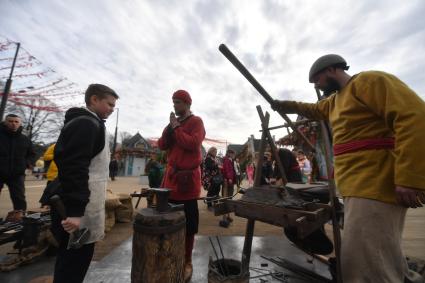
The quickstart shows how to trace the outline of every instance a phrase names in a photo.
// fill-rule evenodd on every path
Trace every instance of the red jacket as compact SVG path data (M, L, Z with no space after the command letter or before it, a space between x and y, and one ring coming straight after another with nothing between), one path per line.
M223 168L222 170L224 179L227 180L231 179L233 184L235 183L236 179L236 174L235 172L233 160L232 160L227 156L223 158Z
M164 130L161 137L158 141L158 145L161 150L167 150L167 165L162 187L172 189L170 199L175 200L186 200L198 198L200 194L201 182L201 173L200 166L202 162L201 145L205 137L205 131L203 123L200 117L192 115L180 122L181 126L177 127L176 129L172 130L167 126ZM190 177L192 181L191 185L182 189L178 189L178 176L182 176L178 173L188 173L188 170L191 170Z

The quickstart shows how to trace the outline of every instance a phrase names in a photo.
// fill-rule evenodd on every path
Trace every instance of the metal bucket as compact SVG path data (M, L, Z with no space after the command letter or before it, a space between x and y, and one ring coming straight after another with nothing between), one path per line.
M231 259L227 259L225 258L213 261L211 257L209 261L208 276L208 283L249 283L249 271L245 274L241 274L241 262L237 260Z

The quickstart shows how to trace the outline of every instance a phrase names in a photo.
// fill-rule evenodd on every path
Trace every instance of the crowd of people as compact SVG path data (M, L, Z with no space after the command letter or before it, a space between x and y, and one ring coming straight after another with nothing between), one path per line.
M228 149L224 158L217 156L217 148L211 147L208 151L204 159L202 166L202 182L204 189L208 191L207 197L218 197L221 191L223 196L233 195L230 193L225 193L225 189L231 191L234 184L239 188L243 180L247 180L248 186L253 186L255 173L256 163L251 157L240 165L239 158L235 158L236 154L233 150ZM292 165L291 170L285 170L298 172L299 178L292 178L293 182L311 183L313 181L319 181L321 178L318 173L313 173L314 166L319 166L315 163L313 155L307 157L304 151L295 149L291 151L282 148L281 150L286 150L293 156L292 160L296 160L296 163ZM265 152L261 171L260 185L276 184L277 179L280 179L280 175L276 161L270 152ZM281 161L289 158L287 156L280 157ZM208 203L209 208L212 203Z
M311 68L308 80L325 93L325 98L315 104L287 101L274 101L271 108L282 113L294 113L313 119L328 120L332 129L335 161L335 179L345 205L345 226L343 232L341 261L343 282L423 282L407 266L401 247L401 236L407 208L421 207L425 202L425 181L423 157L425 150L420 146L425 140L425 102L395 76L386 73L374 71L351 76L346 73L348 67L346 61L338 55L331 54L319 58ZM48 165L46 194L45 199L57 193L66 208L64 216L52 206L52 231L59 244L54 273L54 282L82 282L92 259L95 243L104 237L106 184L109 177L115 178L117 167L110 163L110 154L104 123L113 111L118 95L113 89L101 84L91 84L85 92L85 107L69 109L65 115L65 122L58 139L45 153L44 160ZM186 90L177 90L171 97L174 108L158 142L159 148L167 153L167 162L162 166L153 155L146 169L151 187L170 188L170 203L183 204L186 222L184 278L187 283L193 274L192 253L199 224L198 200L203 186L207 193L208 207L219 197L231 197L240 186L242 178L246 176L249 185L253 185L256 171L261 172L260 185L274 184L280 180L270 152L256 158L263 158L262 169L256 170L253 160L240 164L235 152L229 148L221 161L217 156L217 148L211 147L203 159L201 148L206 133L202 119L191 112L192 98ZM5 183L8 187L14 210L6 217L13 222L21 218L27 208L24 182L26 169L32 169L35 162L32 143L22 132L22 120L16 115L9 113L0 125L0 191ZM306 154L301 150L280 149L279 154L290 182L311 182L317 179L317 166L311 154ZM70 234L82 228L90 229L90 235L79 249L67 249ZM231 215L224 215L219 226L228 227L232 221Z

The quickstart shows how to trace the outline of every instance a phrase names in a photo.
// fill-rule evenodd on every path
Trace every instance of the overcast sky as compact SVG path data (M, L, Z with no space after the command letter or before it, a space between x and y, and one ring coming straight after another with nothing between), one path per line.
M264 100L218 50L219 44L225 43L245 65L270 94L276 99L292 99L311 102L316 100L315 92L307 77L310 66L317 57L329 53L337 53L345 57L351 67L348 73L353 74L365 70L383 70L397 75L425 99L425 0L395 1L382 0L326 1L259 1L240 0L198 1L75 0L71 1L59 0L0 0L0 35L21 43L24 48L44 63L77 84L83 91L89 83L103 83L115 89L121 98L117 104L120 110L119 129L133 134L139 131L144 137L158 137L167 123L172 106L171 95L176 89L186 89L193 97L192 111L203 119L208 137L226 140L235 143L244 143L252 133L258 138L260 125L255 106L262 105L263 109L273 112ZM272 113L270 125L282 125L283 119ZM116 117L114 113L107 122L108 131L113 132ZM286 134L282 129L272 132L278 137Z

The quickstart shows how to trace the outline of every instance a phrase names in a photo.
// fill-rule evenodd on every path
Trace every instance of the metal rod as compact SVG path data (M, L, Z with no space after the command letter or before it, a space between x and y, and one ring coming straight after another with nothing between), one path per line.
M211 239L211 237L208 237L209 240L215 255L217 259L217 263L220 269L222 274L224 274L224 270L222 266L221 265L220 260L218 256L217 252L213 243Z
M304 278L309 280L309 282L332 282L329 279L318 274L313 271L307 269L294 263L288 261L280 257L276 257L280 260L277 260L271 257L267 257L262 255L261 257L277 265L293 272L299 275Z
M19 42L15 44L17 44L17 45L14 58L13 61L11 69L9 76L9 78L7 79L11 80L14 70L18 54L20 48L20 44Z
M260 272L258 273L266 271L271 272L271 270L269 269L262 268L252 267L252 266L248 268L251 269L255 271L256 272Z
M258 278L270 276L274 278L274 276L276 276L275 280L276 279L281 282L289 282L285 279L289 277L289 275L288 275L283 272L274 270L274 271L269 270L265 269L251 267L249 268L255 272L260 273L260 275L257 275L249 277L249 279L253 279ZM277 276L278 275L284 276L283 277L283 279ZM267 271L267 273L264 273L264 271ZM302 277L301 279L303 279Z
M257 272L261 274L259 275L257 275L249 277L249 279L253 279L269 276L273 274L271 272L267 273L263 273L256 271Z
M238 59L228 48L225 44L220 44L219 49L222 54L237 68L240 72L256 89L266 100L268 102L272 105L274 102L273 98L269 94L245 67ZM305 136L301 131L294 126L292 122L286 114L278 112L285 121L290 125L293 130L297 132L306 143L310 146L313 151L315 150L314 146Z
M220 241L218 236L216 236L216 240L219 246L219 248L222 258L226 273L225 276L228 276L229 274L229 272L227 264L225 260L225 259L222 248Z
M294 122L293 123L294 126L302 125L306 123L315 121L317 120L305 119L303 120L302 120ZM285 124L277 126L269 127L268 130L272 130L282 128L290 128L291 126L289 124L285 123ZM261 133L264 130L260 130Z
M112 157L115 157L115 154L117 142L118 125L119 113L119 108L116 108L117 111L116 124L114 136L114 138L112 150Z
M213 266L211 266L210 265L209 270L213 272L221 279L218 280L222 281L224 281L222 280L226 278Z
M283 279L278 277L274 274L271 274L272 278L277 280L281 282L288 283L290 282L284 278ZM294 278L296 277L290 276ZM299 277L298 279L300 279ZM303 279L302 277L301 279Z
M288 283L287 278L289 277L291 277L283 272L274 270L273 273L271 270L258 268L253 267L249 267L255 272L260 273L260 275L252 276L248 278L251 279L259 278L263 277L270 276L275 279L276 279L281 282L285 282ZM276 275L280 275L284 277L282 278ZM267 273L264 273L264 271L267 271ZM299 277L299 279L305 279Z
M337 205L340 203L336 195L336 186L335 181L333 175L333 171L332 162L330 156L332 148L329 136L328 128L324 121L320 121L320 125L323 139L325 146L324 145L326 165L328 178L328 184L330 196L332 210L332 225L334 241L335 246L336 266L337 270L336 275L337 282L340 283L342 282L341 253L341 236L339 224L337 218ZM316 93L319 101L321 98L320 91L316 87Z
M12 83L12 78L16 62L18 54L20 47L20 43L17 43L17 46L11 69L9 76L9 77L6 82L0 105L0 121L4 120L3 119L4 114L6 106L7 101L8 99L8 95L10 91Z

